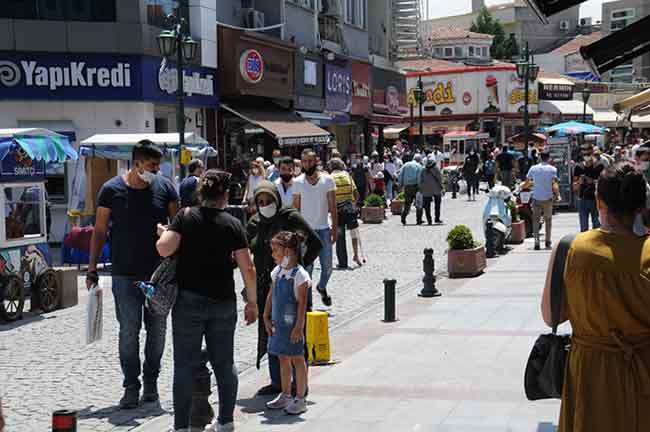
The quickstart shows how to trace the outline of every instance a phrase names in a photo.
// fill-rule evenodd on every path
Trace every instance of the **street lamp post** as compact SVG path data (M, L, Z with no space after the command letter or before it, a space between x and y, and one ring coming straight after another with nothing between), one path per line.
M582 92L583 108L583 123L587 123L587 104L590 98L591 94L591 89L585 85L583 88Z
M531 58L528 47L528 42L522 53L520 60L516 65L517 69L517 75L519 79L524 81L524 144L524 149L525 155L527 158L530 133L530 129L529 108L528 110L529 100L530 82L535 82L539 72L539 66L534 63L534 58Z
M179 135L178 156L180 162L185 143L185 123L184 100L185 95L184 88L184 67L186 62L190 62L196 58L198 49L198 43L192 39L189 33L189 27L187 21L178 13L167 16L165 22L170 28L161 32L157 37L158 44L161 54L165 59L172 58L176 54L177 72L177 87L176 91L177 107L177 127ZM183 164L180 164L180 179L184 178L185 174L185 168Z
M419 141L420 149L424 148L423 122L423 105L425 101L426 95L424 91L423 84L421 76L418 77L417 85L415 90L415 94L416 102L419 107Z
M410 100L410 98L409 97L410 117L409 138L409 147L411 147L412 149L413 143L412 135L414 124L414 106L415 102Z

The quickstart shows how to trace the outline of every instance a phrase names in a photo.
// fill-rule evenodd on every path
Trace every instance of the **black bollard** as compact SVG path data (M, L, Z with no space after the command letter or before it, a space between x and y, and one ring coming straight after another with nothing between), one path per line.
M383 321L388 323L397 321L396 314L396 279L384 279L384 304L385 308L384 319Z
M77 412L72 410L58 410L53 412L52 417L52 432L77 432Z
M214 418L214 411L208 400L211 393L211 372L207 369L208 353L204 348L201 352L201 359L200 364L193 370L193 384L192 399L190 419L190 426L202 429L207 425L211 423Z
M424 274L423 280L423 287L421 291L418 296L427 298L440 296L442 294L435 288L436 278L434 273L435 271L435 264L433 256L434 251L430 248L426 248L424 251L423 270Z

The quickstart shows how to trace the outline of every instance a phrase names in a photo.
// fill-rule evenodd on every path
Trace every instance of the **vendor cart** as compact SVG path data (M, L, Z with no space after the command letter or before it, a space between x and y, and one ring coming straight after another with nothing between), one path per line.
M112 177L125 174L131 167L131 156L134 145L143 140L149 140L159 147L164 154L160 167L161 174L171 180L174 185L178 187L179 133L136 133L134 134L100 134L92 136L82 141L79 150L80 157L77 163L68 204L68 220L64 242L62 246L62 261L66 264L87 264L89 259L90 236L94 222L97 195L102 185ZM193 158L201 159L207 166L207 158L217 156L217 151L203 138L197 134L189 132L185 134L185 145L179 160L185 165ZM110 261L110 234L107 243L99 258L97 263L106 263Z
M22 317L26 297L29 296L32 310L52 311L60 305L61 291L55 271L51 268L52 262L47 242L48 229L46 212L47 198L45 187L45 171L47 163L78 159L77 153L70 144L67 137L45 129L0 129L0 206L4 215L0 219L0 321L13 321Z
M460 165L464 162L466 155L472 150L479 154L482 144L487 142L490 137L488 133L477 132L473 131L452 131L447 133L443 137L443 147L442 151L444 159L441 164L442 168L449 166Z

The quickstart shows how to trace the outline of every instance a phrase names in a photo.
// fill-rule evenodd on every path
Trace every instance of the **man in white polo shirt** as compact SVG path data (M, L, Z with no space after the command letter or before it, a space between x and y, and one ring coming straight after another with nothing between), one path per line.
M318 170L316 153L310 149L305 149L302 153L301 159L303 174L293 180L293 206L298 209L311 228L318 234L323 246L320 252L319 257L321 268L320 280L316 288L320 295L323 302L326 306L331 306L332 301L327 292L327 285L332 273L333 260L332 253L332 245L337 241L337 222L336 185L331 176ZM313 264L307 268L311 276L313 269ZM328 214L331 215L331 227L328 219Z
M542 212L544 217L545 227L545 246L548 250L551 246L552 215L553 209L553 201L557 194L557 169L548 163L550 156L549 152L542 152L541 157L541 162L530 168L527 176L527 180L521 188L524 189L532 185L533 213L533 230L535 241L535 250L540 250L539 222Z

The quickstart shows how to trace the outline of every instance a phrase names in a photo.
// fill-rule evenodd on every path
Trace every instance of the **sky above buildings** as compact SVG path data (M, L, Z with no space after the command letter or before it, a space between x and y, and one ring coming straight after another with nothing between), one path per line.
M435 0L429 0L429 18L435 18L466 13L471 11L471 0L457 0L453 1ZM581 17L592 17L594 21L599 21L601 18L601 8L602 4L606 0L589 0L581 4ZM486 5L492 5L504 3L508 3L508 0L485 0Z

